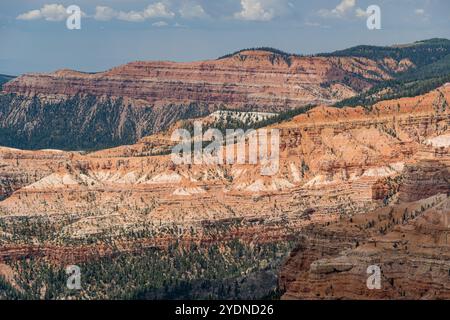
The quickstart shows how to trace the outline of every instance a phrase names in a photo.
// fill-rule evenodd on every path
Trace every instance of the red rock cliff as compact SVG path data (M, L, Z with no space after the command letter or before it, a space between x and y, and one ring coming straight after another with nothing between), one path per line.
M257 105L262 108L279 109L288 106L299 106L312 103L332 103L355 95L362 90L369 88L373 82L390 79L389 72L397 71L398 63L376 62L365 58L343 57L300 57L294 56L286 57L265 51L244 51L230 57L216 60L188 63L160 62L133 62L104 72L92 74L63 70L47 74L26 74L4 85L5 93L34 94L57 94L72 95L83 93L140 99L155 105L179 104L192 102L240 107L247 105Z

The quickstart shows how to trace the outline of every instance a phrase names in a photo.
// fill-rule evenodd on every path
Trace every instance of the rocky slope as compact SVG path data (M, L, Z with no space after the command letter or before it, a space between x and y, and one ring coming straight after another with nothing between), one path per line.
M5 85L4 89L5 93L14 93L28 95L42 94L49 95L61 94L71 96L78 94L90 94L95 96L126 97L154 106L166 106L171 104L184 105L192 102L237 107L253 106L262 109L283 109L290 105L295 106L323 102L333 102L352 95L371 86L372 82L391 79L390 73L411 66L404 62L387 61L380 63L369 59L348 57L336 58L311 57L311 58L293 56L286 58L267 51L243 51L231 57L217 60L189 63L157 62L135 62L100 73L88 74L67 70L63 70L48 74L26 74Z
M326 107L318 107L289 121L272 126L281 131L280 154L280 169L275 176L262 176L260 165L241 164L227 165L173 165L169 155L154 155L170 149L170 133L151 136L141 140L138 144L84 154L72 152L40 151L36 152L2 148L0 160L3 200L0 204L2 216L52 216L62 219L68 216L77 217L76 221L70 223L61 231L60 236L81 237L107 232L116 228L135 228L145 223L156 228L165 224L187 226L202 230L202 222L245 220L258 222L261 228L273 222L273 228L297 228L314 220L333 219L340 214L364 212L389 202L392 193L396 193L396 179L409 165L404 166L424 145L445 140L450 120L450 109L441 105L450 98L450 86L446 86L423 96L379 103L370 112L362 108L337 109ZM437 171L435 175L443 178L435 185L437 193L445 189L445 176ZM401 188L421 190L406 182ZM265 236L278 238L279 231ZM439 167L431 162L433 168Z
M285 298L444 298L448 297L448 287L445 281L448 270L448 229L443 225L448 217L448 170L449 164L450 84L421 96L381 102L370 108L335 108L320 106L289 120L269 127L280 130L280 169L274 176L261 176L261 164L205 165L174 165L167 154L173 144L170 140L171 131L181 125L175 125L168 131L143 138L138 143L89 153L52 150L29 151L0 147L0 267L27 257L36 257L64 265L155 248L167 248L174 242L188 248L194 244L210 245L238 240L248 245L292 242L300 236L302 240L285 265L281 274L280 287L286 290ZM384 274L382 291L368 291L365 287L367 264L380 264ZM11 279L11 269L0 271Z
M134 62L99 73L84 73L68 70L62 70L46 74L26 74L6 83L0 96L0 145L29 149L56 148L68 150L100 149L111 146L134 143L140 138L167 128L177 120L206 115L216 110L231 109L259 112L278 112L311 104L329 104L351 97L370 88L377 83L391 79L397 74L413 68L414 64L406 58L397 61L391 58L373 60L361 57L310 57L286 56L263 50L241 51L224 59L187 63L161 62Z
M450 135L445 135L428 141L405 168L398 201L385 208L376 210L360 216L346 217L330 225L317 224L307 228L301 242L284 265L280 277L280 285L285 290L284 299L450 299L449 271L450 267L450 244L449 240L450 228ZM366 283L369 276L366 269L373 264L381 268L381 289L369 289Z

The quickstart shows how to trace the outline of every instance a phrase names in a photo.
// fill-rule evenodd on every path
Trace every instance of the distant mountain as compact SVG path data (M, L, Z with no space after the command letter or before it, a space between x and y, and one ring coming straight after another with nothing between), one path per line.
M314 104L367 105L391 96L406 95L435 88L445 82L449 74L450 64L450 41L445 39L432 39L407 45L387 47L360 46L327 54L304 56L289 54L273 48L258 48L242 50L215 60L186 63L160 62L134 62L95 74L64 70L48 74L26 74L4 84L0 100L0 145L30 149L47 148L74 149L96 149L133 143L142 137L166 129L177 120L206 115L218 110L230 110L283 113L282 118L299 113L302 109Z
M0 91L2 88L3 84L15 78L16 77L8 75L0 74Z
M355 56L373 59L380 59L383 57L388 57L394 59L408 59L414 63L414 67L405 72L394 75L393 79L376 85L367 91L359 94L358 96L343 100L335 105L340 106L372 105L378 101L398 98L403 97L411 97L423 94L440 86L450 81L450 40L437 38L429 40L421 41L410 44L387 47L365 46L360 46L324 55L325 56Z
M387 58L391 58L396 60L409 59L414 63L416 67L421 67L437 61L443 58L450 53L450 40L437 38L428 40L420 41L409 44L383 47L381 46L371 46L363 45L354 47L347 49L326 54L322 54L318 55L327 57L332 56L351 56L362 57L374 60L379 60Z
M278 56L283 56L281 57L289 58L293 56L302 56L288 53L278 49L270 47L254 47L256 48L251 48L243 49L236 51L230 54L225 55L218 58L218 60L226 59L249 51L255 51L268 52Z

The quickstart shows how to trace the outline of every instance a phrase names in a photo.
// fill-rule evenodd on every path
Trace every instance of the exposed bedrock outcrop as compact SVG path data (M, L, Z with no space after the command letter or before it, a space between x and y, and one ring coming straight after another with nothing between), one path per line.
M439 193L450 194L450 147L445 147L431 148L424 148L416 155L417 162L406 165L404 174L405 178L400 188L400 192L399 196L401 201L406 202L411 202L426 198ZM450 143L450 135L446 137Z
M448 134L428 141L428 145L422 148L406 166L399 194L399 203L394 203L384 208L360 215L344 218L337 222L329 225L319 224L309 226L305 231L303 239L284 265L280 277L280 286L285 290L284 299L450 299L450 280L449 276L450 264L450 184L448 178L450 167L450 152ZM368 277L367 268L374 265L381 268L381 289L370 289L367 285Z
M223 59L189 63L157 62L134 62L99 73L84 73L68 70L62 70L46 74L26 74L6 83L0 96L0 145L29 149L56 148L67 150L98 149L132 143L145 136L166 129L179 119L203 116L220 109L233 109L249 111L282 111L311 104L330 104L355 95L371 87L377 82L390 79L391 75L399 71L400 62L390 61L375 61L363 58L347 57L284 57L267 51L245 51ZM402 62L401 70L412 66Z
M338 109L322 106L273 127L281 131L279 172L272 176L261 176L261 164L185 165L174 165L169 155L154 155L151 150L170 151L170 131L144 138L135 144L89 153L46 151L26 151L11 149L0 150L1 181L7 181L2 187L4 200L0 202L0 214L4 216L63 217L72 215L79 218L64 228L64 236L83 237L104 232L111 229L135 228L145 224L155 227L167 224L173 224L201 229L204 221L221 221L241 219L263 221L262 226L273 223L279 228L263 235L276 239L288 229L295 232L315 221L330 221L339 216L366 212L394 201L405 164L416 162L414 155L432 139L439 142L448 134L449 110L436 111L433 106L437 96L450 93L449 86L419 97L388 101L375 105L371 111L361 108L348 108ZM17 181L9 182L12 174L17 176Z
M290 105L299 105L317 102L331 102L355 95L359 91L369 88L375 82L388 79L398 70L395 65L363 58L347 57L299 57L293 56L288 58L266 51L245 51L224 59L187 63L159 62L135 62L114 68L105 72L90 74L67 70L63 70L48 74L27 74L4 85L4 91L8 93L28 94L61 94L70 96L82 93L103 96L127 97L157 105L182 104L193 102L241 107L247 105L260 106L264 108L284 108Z

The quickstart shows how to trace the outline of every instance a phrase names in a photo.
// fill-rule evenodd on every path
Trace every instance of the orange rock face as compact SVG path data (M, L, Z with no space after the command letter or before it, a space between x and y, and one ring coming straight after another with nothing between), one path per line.
M0 136L0 144L23 149L56 148L67 150L90 150L134 143L143 137L166 130L178 120L205 116L215 111L227 109L250 111L279 112L312 104L331 104L346 98L352 97L370 88L381 81L389 79L398 72L414 65L392 60L373 61L365 58L347 57L309 57L285 56L266 51L244 51L229 57L216 60L187 63L161 62L134 62L103 72L92 74L63 70L47 74L26 74L6 83L0 96L0 127L6 134Z
M450 299L450 283L449 279L450 261L450 142L450 136L446 135L438 139L431 139L405 168L399 194L399 200L387 207L350 218L346 217L328 226L321 224L310 226L305 230L305 237L283 267L280 277L280 285L285 290L284 299ZM381 269L380 288L375 288L367 285L369 277L367 270L370 266L377 266Z
M447 85L422 96L381 102L369 110L360 107L339 109L321 106L288 121L270 126L280 130L280 169L274 176L261 176L260 164L175 165L165 153L171 146L170 131L144 138L135 144L91 153L67 152L53 150L29 151L5 148L0 149L1 218L8 219L22 217L45 218L61 227L48 240L37 242L14 244L14 234L0 233L0 259L34 254L38 248L47 248L40 252L53 257L52 251L64 252L64 243L104 236L108 239L123 238L130 233L152 235L140 240L151 246L163 246L173 239L206 243L237 238L261 242L280 241L300 232L305 237L282 269L279 285L286 290L285 298L449 298L448 278L449 260L448 227L449 159L450 89ZM368 265L380 265L383 273L382 289L378 291L368 290L366 284ZM76 249L75 261L91 255L95 248L86 247ZM292 68L297 61L277 61L273 63L280 68ZM222 231L215 234L208 232L213 226ZM250 64L252 55L241 62ZM210 63L225 65L228 60ZM110 74L125 72L113 69ZM101 75L84 75L93 78Z
M83 217L73 226L78 235L89 235L111 227L136 226L141 223L195 225L203 221L243 218L281 221L282 217L290 218L299 226L309 222L300 217L306 210L313 209L317 217L345 214L346 210L354 213L366 211L382 205L395 185L388 180L400 175L406 163L431 139L445 136L450 119L449 110L435 110L435 101L443 95L447 100L450 96L449 87L444 87L421 97L377 104L370 113L361 108L338 109L319 107L288 122L275 125L281 131L280 152L280 170L273 176L261 176L260 164L208 165L173 165L169 155L152 155L151 149L167 150L170 132L143 139L137 144L86 154L50 151L36 152L7 149L1 150L2 176L5 181L13 175L12 183L4 184L3 200L0 204L0 213L11 215L75 214Z
M355 95L362 90L370 88L377 81L390 79L389 72L397 72L400 65L408 69L408 64L391 61L377 62L364 58L286 57L264 51L245 51L230 57L217 60L189 63L157 62L134 62L101 73L89 74L67 70L63 70L48 74L28 74L6 84L3 89L7 93L15 93L27 95L39 93L46 95L59 94L63 95L90 94L98 96L123 97L132 99L133 104L149 104L157 106L172 104L188 104L192 102L201 104L222 105L241 108L247 106L268 110L281 110L313 103L332 103Z
M438 195L420 201L404 204L400 204L381 209L356 217L343 219L329 226L312 226L305 231L305 237L287 261L282 269L280 277L280 286L285 290L284 299L450 299L450 291L448 272L450 266L449 233L450 203L448 195ZM381 287L377 290L367 285L370 274L366 270L371 266L378 266L381 270Z

